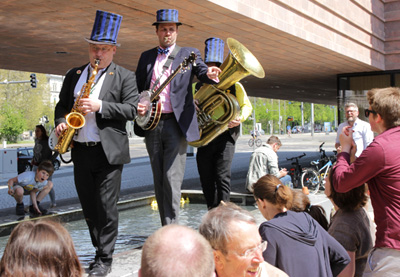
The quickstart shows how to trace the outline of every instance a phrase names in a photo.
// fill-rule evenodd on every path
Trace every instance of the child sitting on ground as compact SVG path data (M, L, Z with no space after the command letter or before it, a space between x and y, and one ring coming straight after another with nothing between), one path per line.
M23 195L30 195L32 203L29 208L29 212L35 215L43 215L47 214L47 210L42 208L40 205L40 201L49 193L53 186L53 182L46 180L54 173L54 167L50 161L44 161L40 163L36 172L32 171L24 172L13 178L8 181L8 194L14 197L17 202L16 209L16 215L25 215L23 200ZM39 193L36 195L37 191Z

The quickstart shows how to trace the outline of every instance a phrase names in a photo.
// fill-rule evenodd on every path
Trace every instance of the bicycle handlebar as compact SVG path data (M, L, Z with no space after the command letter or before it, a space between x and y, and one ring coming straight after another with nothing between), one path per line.
M303 154L299 156L290 158L286 158L287 161L292 160L299 159L307 155L303 152Z
M322 146L326 143L324 141L319 147L319 152L321 153L320 155L320 159L324 159L328 158L326 154L326 152L323 148L322 150Z

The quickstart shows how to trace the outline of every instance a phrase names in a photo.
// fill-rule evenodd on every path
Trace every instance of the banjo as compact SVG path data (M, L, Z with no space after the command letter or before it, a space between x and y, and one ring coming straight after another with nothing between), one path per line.
M160 86L159 88L154 91L152 90L148 90L141 92L139 103L147 105L146 113L142 116L138 115L138 116L135 120L138 125L144 130L153 130L157 125L161 117L162 111L162 106L159 95L163 90L172 80L178 73L184 73L190 63L191 64L195 65L196 54L192 52L189 57L184 60Z

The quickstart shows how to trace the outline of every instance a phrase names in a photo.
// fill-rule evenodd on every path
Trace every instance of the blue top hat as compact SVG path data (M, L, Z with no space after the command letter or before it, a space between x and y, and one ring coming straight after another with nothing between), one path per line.
M156 20L158 20L151 25L155 25L163 23L176 23L177 25L178 26L183 24L178 20L178 10L174 9L161 9L157 11Z
M213 37L212 38L208 38L205 42L206 47L205 48L205 57L204 61L205 63L214 62L222 64L223 63L224 55L224 42L222 39Z
M93 44L103 44L121 46L117 42L117 37L119 32L120 26L122 20L122 16L117 14L112 13L99 10L97 10L95 20L90 38L89 39L85 38L86 41Z

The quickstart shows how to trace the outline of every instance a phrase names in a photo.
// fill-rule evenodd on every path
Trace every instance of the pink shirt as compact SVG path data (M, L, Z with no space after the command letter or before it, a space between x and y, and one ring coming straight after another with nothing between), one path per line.
M161 74L163 70L163 66L167 60L168 57L174 49L175 48L175 44L170 47L169 48L169 52L167 55L163 54L158 54L155 63L150 86L152 88L157 79ZM160 101L162 105L162 113L169 113L173 112L173 111L170 99L170 84L168 84L161 93L160 96ZM166 69L164 73L156 87L153 89L154 91L170 76L171 72L172 62L168 69Z
M376 239L375 247L385 247L400 250L400 143L400 126L387 130L375 137L374 141L363 151L361 155L353 164L349 165L350 157L348 153L342 153L338 154L337 164L333 174L333 185L337 192L346 192L366 182L368 183L374 214L374 219L377 226Z

